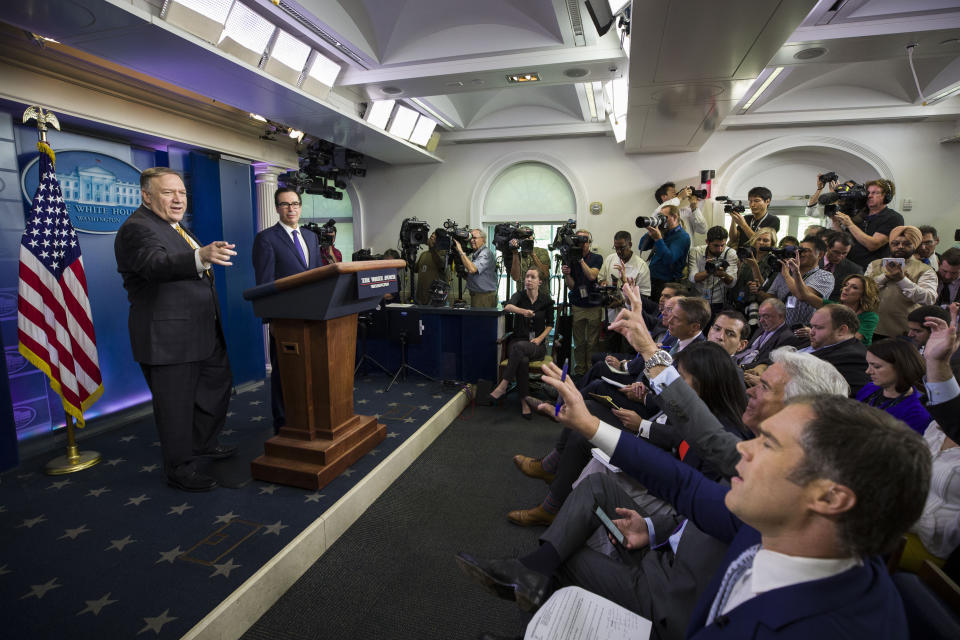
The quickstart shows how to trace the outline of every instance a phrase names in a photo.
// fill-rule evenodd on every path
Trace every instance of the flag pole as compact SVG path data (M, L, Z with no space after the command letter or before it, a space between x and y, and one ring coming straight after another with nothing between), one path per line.
M95 451L79 451L76 444L74 420L70 413L65 412L65 424L68 442L67 453L52 460L45 465L45 473L49 475L58 475L70 473L89 468L101 462L101 455ZM55 114L38 106L29 106L23 114L23 123L35 119L38 131L39 143L42 148L41 153L48 151L52 159L53 155L46 137L49 124L60 131L60 126ZM82 421L82 409L80 415Z

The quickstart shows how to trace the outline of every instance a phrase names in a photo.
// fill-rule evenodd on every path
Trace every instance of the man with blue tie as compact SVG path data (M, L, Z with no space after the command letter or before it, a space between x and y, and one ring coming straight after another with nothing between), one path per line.
M322 260L318 237L314 232L299 227L302 204L300 196L294 188L282 187L275 192L274 200L279 219L278 223L258 233L254 240L252 257L257 285L263 284L321 266ZM275 434L285 425L285 415L275 340L271 331L270 347L271 373L271 398Z

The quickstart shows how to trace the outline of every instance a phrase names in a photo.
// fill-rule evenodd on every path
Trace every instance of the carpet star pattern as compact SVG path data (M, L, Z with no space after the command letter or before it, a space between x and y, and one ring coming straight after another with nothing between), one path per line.
M168 551L160 553L160 557L155 564L158 564L162 562L166 562L173 563L177 557L183 554L184 552L179 545L174 548Z
M277 521L277 522L271 525L264 526L263 535L270 534L279 535L282 529L288 528L289 525L282 525L281 521Z
M128 443L136 439L138 437L135 435L129 435L119 438L120 443L121 442Z
M85 524L84 524L72 529L66 529L64 535L57 539L71 538L75 540L80 534L86 533L90 531Z
M104 551L114 550L123 551L125 547L137 541L128 535L123 538L115 540L111 540L111 544Z
M49 485L48 489L53 489L60 490L72 483L70 479L64 479L64 480L52 483Z
M261 495L266 494L273 495L279 487L276 485L271 484L269 485L260 487L259 494Z
M214 524L218 524L222 523L225 524L229 524L233 520L239 517L239 515L235 514L232 511L230 512L219 516L215 519Z
M54 577L46 583L39 585L31 585L31 590L20 598L25 599L35 597L38 599L42 599L49 591L60 587L64 585L56 584L58 578Z
M305 497L305 502L315 502L319 503L319 500L325 496L325 494L320 494L319 492L315 492L306 496Z
M214 564L215 571L208 577L212 578L219 575L229 578L230 574L233 570L238 568L243 565L235 564L232 557L226 563L218 564Z
M121 458L117 458L109 460L105 463L108 466L114 467L126 461L124 458L120 457Z
M129 498L124 506L131 506L129 505L140 506L144 502L150 499L146 494L141 494L140 496L134 497Z
M77 613L78 616L87 613L93 613L95 617L98 616L103 608L109 605L117 602L117 600L110 599L111 593L109 592L97 600L91 600L85 601L86 607Z
M149 465L145 465L140 468L140 473L151 473L155 471L160 468L160 464L153 464Z
M159 616L143 618L145 625L137 634L138 635L152 630L158 636L164 625L178 619L178 618L169 616L169 609L165 609Z
M92 489L87 492L86 497L99 497L106 493L110 492L110 489L106 487L101 487L97 489Z
M34 518L25 520L18 526L22 527L31 528L37 524L47 521L45 515L41 515Z
M185 502L180 505L171 507L167 514L167 515L171 515L175 514L178 515L182 515L186 510L194 508L192 506Z

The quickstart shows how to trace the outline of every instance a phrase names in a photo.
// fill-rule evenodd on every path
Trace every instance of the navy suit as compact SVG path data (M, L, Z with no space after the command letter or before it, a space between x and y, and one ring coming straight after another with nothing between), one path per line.
M280 222L258 233L254 239L252 255L256 284L259 285L321 266L322 261L318 239L315 233L302 227L298 228L301 239L307 247L307 262L303 261L291 237ZM271 380L271 400L275 431L285 424L285 414L275 341L271 333L270 342Z
M652 494L666 500L704 532L730 545L722 564L698 600L686 634L686 638L709 639L784 638L802 640L813 638L847 638L856 639L907 638L908 631L902 603L893 583L879 558L865 558L863 565L830 577L768 591L742 603L705 628L705 620L718 591L726 569L747 548L762 541L760 533L740 520L725 507L724 498L729 488L711 481L694 469L642 439L625 432L621 437L610 461L644 484Z

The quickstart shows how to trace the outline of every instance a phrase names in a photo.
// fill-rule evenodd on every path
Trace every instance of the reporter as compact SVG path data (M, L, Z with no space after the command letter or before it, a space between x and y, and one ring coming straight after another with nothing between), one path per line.
M876 408L883 410L906 423L914 431L923 434L932 419L924 407L922 397L917 388L921 385L924 372L924 362L912 344L903 340L895 339L886 339L873 344L867 350L867 372L872 380L857 394L856 399Z
M876 310L879 305L879 291L875 281L859 274L850 274L844 280L840 288L839 304L843 304L849 308L856 314L860 325L856 333L857 338L866 345L870 345L872 341L874 332L879 321L879 316ZM803 283L799 286L800 292L799 298L816 309L828 304L836 304L833 300L822 298L817 291ZM809 329L802 329L797 332L798 337L809 338Z

